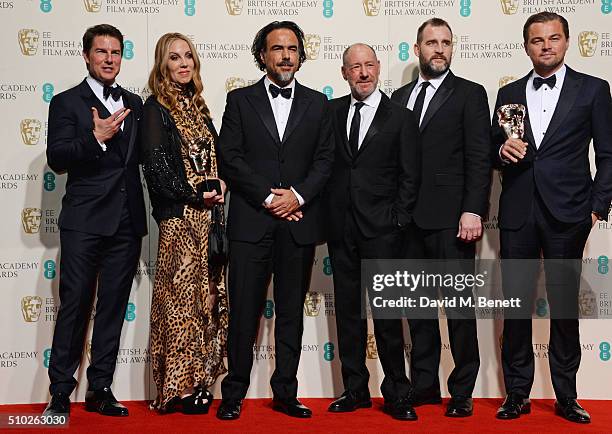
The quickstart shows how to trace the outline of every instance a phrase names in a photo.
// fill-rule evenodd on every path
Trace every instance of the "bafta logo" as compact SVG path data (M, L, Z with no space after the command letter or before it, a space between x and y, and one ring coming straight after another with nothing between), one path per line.
M596 317L597 309L597 301L596 294L590 289L580 291L579 296L579 309L581 318L592 318Z
M40 208L33 208L29 207L27 208L23 208L21 217L23 229L26 234L35 234L39 232L40 228L42 212Z
M307 60L316 60L319 54L321 43L321 37L316 34L305 34L305 48L306 56Z
M244 0L225 0L225 3L228 14L234 16L240 15L242 13L244 4Z
M102 7L102 0L83 0L84 5L87 12L94 13L100 12L100 11Z
M500 0L503 13L507 15L512 15L517 13L519 6L519 1L517 0Z
M228 93L233 90L247 86L245 80L239 77L230 77L226 79L225 86L226 92Z
M36 119L23 119L20 123L20 128L22 140L25 145L37 145L39 141L41 132L41 122Z
M367 338L366 348L367 356L368 359L376 359L378 358L378 354L375 337L373 333L368 333Z
M28 56L32 56L37 53L39 37L39 32L34 29L22 29L18 31L18 38L19 44L22 54Z
M316 292L312 292L308 291L306 295L304 306L304 311L307 316L313 317L318 316L320 311L321 305L323 298L323 294Z
M580 53L582 57L593 57L596 51L599 37L599 33L592 31L581 31L578 37L579 47Z
M517 78L513 76L503 76L499 79L498 86L500 88L514 81L516 81Z
M42 298L38 296L26 296L21 299L21 309L23 317L26 322L36 322L39 320L42 309Z
M378 16L379 13L381 8L381 0L362 0L364 9L366 16Z

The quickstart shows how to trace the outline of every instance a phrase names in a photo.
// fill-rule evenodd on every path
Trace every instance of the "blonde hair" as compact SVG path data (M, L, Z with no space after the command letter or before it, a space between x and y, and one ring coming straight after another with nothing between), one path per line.
M185 35L178 33L167 33L160 37L156 45L154 65L149 77L148 82L149 88L160 104L171 110L176 106L179 90L175 84L171 79L168 64L170 50L170 46L177 40L182 40L187 43L192 54L194 62L194 71L192 81L186 85L191 92L191 101L204 115L207 120L211 119L209 110L202 95L203 85L200 73L200 61L196 50L192 42Z

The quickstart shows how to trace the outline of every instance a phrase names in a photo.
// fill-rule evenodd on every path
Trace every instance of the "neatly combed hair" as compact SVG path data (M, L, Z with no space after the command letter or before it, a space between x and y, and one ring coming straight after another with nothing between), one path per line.
M558 14L553 12L544 11L532 15L528 18L524 25L523 30L523 35L524 43L527 44L528 40L528 35L530 26L535 23L543 23L553 21L559 21L562 25L565 37L569 40L569 25L567 19L562 16Z
M84 34L82 39L83 51L85 53L89 53L93 43L94 38L98 36L109 36L115 38L120 41L121 52L123 55L124 43L123 36L121 32L115 27L111 25L107 24L100 24L88 28Z
M151 92L156 98L158 102L170 110L174 108L177 102L178 90L171 80L168 65L170 47L175 40L184 40L188 45L193 57L194 63L194 71L192 80L188 85L192 95L191 100L205 116L209 121L210 117L210 112L206 104L202 95L203 85L200 73L200 61L196 50L190 39L179 33L165 33L158 41L156 45L154 65L148 80L148 85Z
M274 21L259 30L255 37L251 48L251 52L254 58L256 64L261 71L265 71L265 64L261 58L261 52L266 49L266 41L268 34L277 29L287 29L293 31L298 41L299 65L302 65L306 58L306 54L304 44L304 33L300 27L295 22L289 21Z
M422 34L425 28L429 25L433 27L447 27L452 37L453 33L451 28L447 21L440 18L434 17L422 23L419 27L417 31L417 38L416 43L419 44L422 40Z

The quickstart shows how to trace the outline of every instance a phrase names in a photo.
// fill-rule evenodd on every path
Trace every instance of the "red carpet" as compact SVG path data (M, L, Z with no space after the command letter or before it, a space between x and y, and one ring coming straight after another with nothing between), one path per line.
M241 419L234 421L221 421L216 419L215 414L219 401L215 399L209 415L189 416L179 414L161 415L149 410L146 403L142 401L125 402L131 414L126 418L110 418L86 412L82 404L73 404L69 429L55 430L13 430L9 432L37 432L129 433L133 434L162 432L166 434L195 432L206 433L307 433L385 433L401 431L431 433L532 433L610 433L612 429L612 401L580 400L581 404L591 414L593 421L590 425L573 424L553 414L553 400L532 400L532 413L512 421L497 421L494 413L503 400L497 399L476 399L474 416L463 419L452 419L444 417L444 405L430 405L416 408L420 420L413 422L402 422L393 420L381 411L382 400L376 398L373 409L363 409L349 414L331 414L325 411L331 399L302 399L303 403L313 410L314 416L310 419L295 419L271 410L269 399L245 400ZM0 406L0 413L39 414L45 408L42 404Z

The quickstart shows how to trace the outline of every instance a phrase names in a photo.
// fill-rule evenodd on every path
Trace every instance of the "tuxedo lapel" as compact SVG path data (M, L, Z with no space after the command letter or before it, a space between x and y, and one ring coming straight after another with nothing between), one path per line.
M111 114L108 110L96 96L85 79L80 85L81 96L89 108L94 107L97 109L99 117L102 119L108 118ZM92 116L92 127L93 125L93 114Z
M380 131L388 119L390 100L385 94L381 92L381 100L378 107L373 120L368 130L358 151L357 156L358 157L362 154L366 147L371 143L373 139Z
M263 78L252 88L252 92L247 97L252 106L254 107L255 111L260 118L273 139L276 146L279 147L281 143L272 109L264 84L264 80Z
M294 91L294 96L286 126L282 140L282 144L284 145L301 120L307 109L311 103L311 99L306 93L301 85L296 80Z
M414 80L414 81L408 84L403 90L399 103L402 107L406 108L408 106L408 102L411 94L413 90L416 85L418 80Z
M348 115L350 107L350 95L342 98L340 106L336 113L337 119L337 125L341 133L341 137L346 153L349 157L349 159L353 157L348 143L348 133L346 129Z
M582 79L574 73L574 71L567 67L564 81L556 107L539 149L540 151L549 143L551 138L559 127L563 124L577 97L582 83Z
M137 129L135 121L137 120L135 112L132 109L126 118L125 117L124 123L123 134L129 134L129 138L127 152L125 156L125 162L129 161L134 147L136 136ZM129 101L129 96L124 92L122 96L125 109L131 108Z
M435 114L443 105L453 92L454 88L455 77L449 70L448 74L441 84L439 89L435 93L433 97L429 103L419 127L420 131L424 130L429 122Z

